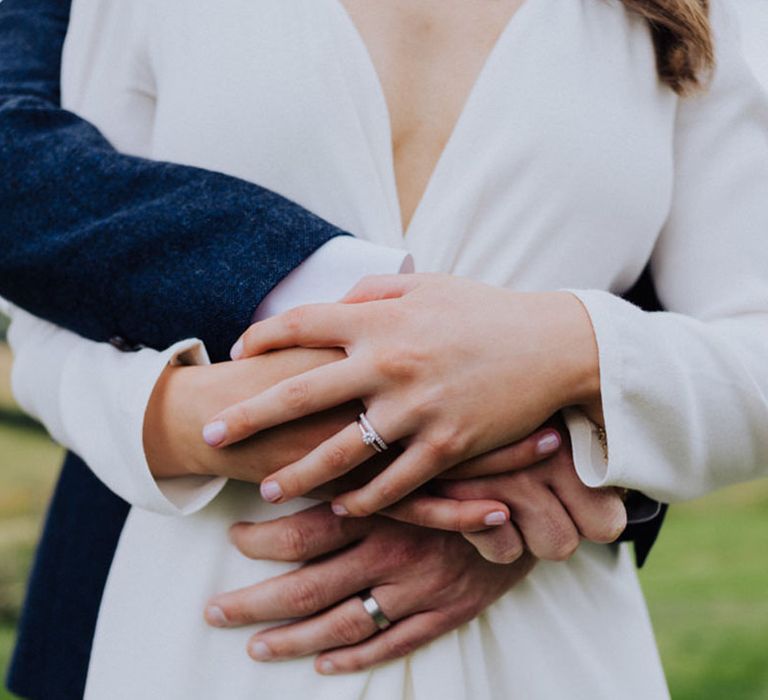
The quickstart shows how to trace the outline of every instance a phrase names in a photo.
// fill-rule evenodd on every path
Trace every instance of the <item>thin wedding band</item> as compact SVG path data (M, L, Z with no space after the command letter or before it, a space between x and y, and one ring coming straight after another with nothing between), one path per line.
M364 609L371 617L379 630L383 631L390 627L392 623L383 612L378 602L373 595L369 593L366 598L361 597Z
M365 413L361 413L358 420L358 426L360 430L362 439L364 444L373 448L377 452L382 453L388 449L388 445L373 427L367 417Z

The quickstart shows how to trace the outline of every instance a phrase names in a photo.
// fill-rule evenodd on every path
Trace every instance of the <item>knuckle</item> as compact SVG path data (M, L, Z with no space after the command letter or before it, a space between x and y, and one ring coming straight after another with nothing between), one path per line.
M575 552L578 548L580 542L578 536L572 529L559 526L555 526L551 531L551 549L549 558L555 561L567 561Z
M306 313L305 309L301 307L297 307L285 312L283 316L284 329L290 333L297 333L302 329L306 320Z
M413 652L416 648L416 643L412 640L407 638L393 637L385 642L385 657L388 659L394 659L406 656Z
M339 444L327 446L323 458L325 466L334 472L345 468L349 462L349 456L346 448Z
M518 542L503 542L496 545L492 550L491 554L493 558L489 559L494 563L501 564L510 564L515 562L522 556L523 550L522 544Z
M296 410L302 410L308 406L310 398L310 386L306 381L294 380L289 383L284 389L282 399L289 408Z
M395 349L380 351L376 354L375 367L378 373L387 378L395 380L404 380L411 379L414 375L416 371L416 366L413 361L409 352L400 348Z
M466 451L467 443L466 439L462 431L457 427L449 426L425 441L425 447L428 457L435 461L440 462L444 460L458 457Z
M600 517L590 519L582 529L583 536L589 540L601 544L611 543L619 537L626 527L627 521L627 513L624 505L618 497L611 495L605 494L605 498L597 512Z
M253 416L248 404L242 403L232 407L230 416L227 422L236 429L243 429L251 425Z
M321 602L321 593L317 584L312 579L300 579L285 588L284 597L284 601L289 609L297 616L305 616L314 613L322 607Z
M287 561L302 561L308 557L309 549L308 537L304 530L299 526L295 525L287 525L280 535L281 541L281 548L285 553Z
M364 631L360 622L345 614L340 616L333 621L330 630L330 635L333 642L342 646L347 646L356 643L366 636Z

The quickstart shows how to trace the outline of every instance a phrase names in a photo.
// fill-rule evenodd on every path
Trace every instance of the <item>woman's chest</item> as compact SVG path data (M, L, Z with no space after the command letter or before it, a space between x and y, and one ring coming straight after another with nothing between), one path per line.
M166 0L161 7L151 51L158 92L152 156L221 170L274 189L357 234L390 245L404 244L397 149L418 131L429 135L412 141L413 151L428 150L423 190L413 203L406 242L424 268L474 273L479 260L498 264L499 251L505 251L505 268L492 278L499 283L534 275L556 247L562 261L586 245L609 270L642 267L666 215L672 184L672 144L675 102L656 81L653 51L646 31L608 3L533 0L487 24L482 40L468 41L455 57L465 72L458 89L447 66L449 26L434 30L443 37L393 57L393 36L376 49L377 37L366 41L364 24L377 16L366 14L362 25L354 15L369 3L331 0L223 0L215 4ZM421 60L412 51L435 52L440 57ZM404 33L417 46L417 27ZM402 17L385 19L396 32ZM408 66L416 76L409 85Z

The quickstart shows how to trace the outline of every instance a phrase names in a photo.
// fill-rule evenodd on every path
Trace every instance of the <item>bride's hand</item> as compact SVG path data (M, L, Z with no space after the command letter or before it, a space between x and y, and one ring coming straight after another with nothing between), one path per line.
M233 527L230 535L240 551L250 558L295 561L315 560L298 570L241 590L215 596L204 613L209 624L219 627L232 627L295 618L301 619L256 633L250 640L247 652L257 661L276 661L320 653L314 667L322 674L346 673L361 670L409 653L477 616L529 573L536 560L527 554L515 564L501 566L482 559L473 547L456 534L418 528L378 517L347 519L336 517L325 504L278 520L258 524L242 523ZM380 633L358 595L369 590L394 626Z
M447 275L405 275L365 279L346 299L347 303L302 307L250 327L232 351L240 358L292 346L344 348L349 357L290 379L219 413L206 427L208 443L223 447L269 427L358 398L365 402L369 421L387 443L402 441L404 452L391 466L365 486L334 500L337 514L368 515L394 503L424 483L462 461L523 438L561 408L568 405L599 404L599 377L596 345L588 316L576 297L566 292L518 293ZM352 469L373 455L372 447L364 445L357 425L353 422L305 457L277 472L261 485L264 498L277 503L298 496Z

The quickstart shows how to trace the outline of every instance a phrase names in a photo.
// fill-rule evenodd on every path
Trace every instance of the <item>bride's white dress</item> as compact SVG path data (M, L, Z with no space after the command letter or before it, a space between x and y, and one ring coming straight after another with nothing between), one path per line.
M767 413L755 385L768 386L759 356L766 316L768 235L768 146L758 127L767 125L766 111L721 20L720 67L710 95L682 103L658 81L647 25L615 0L528 0L513 17L487 60L404 237L393 170L390 125L381 86L360 35L338 0L76 0L65 55L63 93L65 105L96 123L122 151L228 172L277 191L363 239L411 251L419 270L448 272L519 290L578 289L590 313L600 342L610 455L606 465L585 419L570 415L580 474L589 483L617 483L674 499L757 474L768 461L768 447L754 428ZM544 563L480 617L402 660L350 676L319 678L310 659L256 665L244 653L252 629L217 631L206 626L201 615L208 596L285 572L289 565L246 560L226 540L232 521L265 519L306 506L306 501L278 507L262 503L255 487L229 483L206 507L183 518L131 509L102 602L86 693L89 700L212 698L487 700L545 698L652 700L668 696L644 602L628 549L584 544L568 563ZM612 295L630 287L653 254L661 297L678 314L645 315Z

